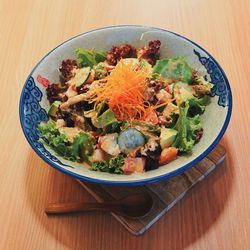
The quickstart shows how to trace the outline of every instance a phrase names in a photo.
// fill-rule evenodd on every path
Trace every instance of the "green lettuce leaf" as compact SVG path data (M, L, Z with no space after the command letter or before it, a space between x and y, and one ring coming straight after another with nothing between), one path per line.
M72 155L68 140L66 135L65 134L61 134L57 128L56 129L56 124L54 120L50 120L46 123L41 123L38 127L38 129L44 141L60 155L64 157L64 158L68 160L75 161L77 160L74 155Z
M160 74L163 78L168 79L170 79L176 81L181 81L186 83L190 83L192 80L192 69L187 62L184 57L173 57L173 58L166 59L168 58L162 59L157 61L156 64L153 69L153 75L155 75Z
M101 62L99 63L93 67L95 74L95 79L101 79L107 76L108 74L108 72L103 62Z
M214 85L212 83L205 80L204 77L200 76L195 78L193 83L191 84L193 84L193 88L197 96L202 96L211 94L212 89Z
M200 115L198 114L193 117L188 117L188 111L190 107L189 102L187 101L180 106L180 112L179 117L175 126L174 127L178 132L177 136L173 144L173 146L179 148L179 151L184 153L188 153L192 152L193 147L195 143L195 138L196 134L202 127L201 122Z
M84 132L80 132L74 139L71 147L71 151L73 156L78 160L83 161L88 159L88 157L92 155L94 149L92 140L90 138L87 133Z
M40 125L38 127L39 133L40 131L41 136L45 137L47 139L54 137L60 134L58 130L56 128L56 122L54 120L50 120L46 123L40 123Z
M101 50L97 51L85 49L77 48L75 51L79 63L82 67L86 67L88 66L92 67L100 62L103 62L106 58L106 52Z
M123 172L122 168L124 164L124 157L123 155L119 155L116 157L111 158L107 161L100 162L96 162L92 163L91 168L91 170L96 171L102 172L106 172L118 174L123 174Z
M193 97L192 98L188 100L189 106L189 111L188 109L189 116L193 117L194 116L198 114L200 115L200 114L204 113L206 105L208 104L209 98L208 96L204 96L203 98L199 98Z
M92 155L93 151L93 143L91 139L88 134L84 132L80 132L74 139L72 144L69 140L68 141L67 135L62 133L56 128L56 124L54 120L50 120L46 123L41 123L38 128L42 137L44 141L60 155L66 159L68 160L75 161L79 161L81 162L88 159L89 156Z
M102 50L98 50L100 51L96 51L94 55L95 55L95 61L97 65L99 63L105 61L106 57L106 52Z

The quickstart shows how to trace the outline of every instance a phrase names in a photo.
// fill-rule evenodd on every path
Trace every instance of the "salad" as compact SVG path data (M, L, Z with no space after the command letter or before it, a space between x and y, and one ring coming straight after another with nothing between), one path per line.
M46 87L47 97L51 105L48 111L49 120L40 124L38 128L43 142L47 144L62 157L70 161L88 164L90 170L121 174L140 173L155 169L172 161L184 154L192 153L193 147L201 139L203 132L201 117L209 101L213 84L207 81L194 70L183 57L160 58L160 40L150 41L146 47L136 48L128 44L113 47L108 51L79 48L75 50L77 60L69 59L62 61L60 69L60 82L51 84Z

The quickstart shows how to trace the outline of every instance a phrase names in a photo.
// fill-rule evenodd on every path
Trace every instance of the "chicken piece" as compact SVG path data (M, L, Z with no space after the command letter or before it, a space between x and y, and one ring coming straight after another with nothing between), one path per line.
M150 137L148 141L142 149L141 148L141 153L145 155L147 155L147 151L149 150L150 151L155 151L159 144L157 141L157 139L153 137Z
M163 103L171 99L172 99L172 95L166 90L164 89L160 89L158 93L157 92L156 96L160 103Z
M178 106L174 105L173 103L169 103L164 109L163 112L163 116L168 118L172 116L171 115L174 113L178 113L177 114L179 113L179 109Z
M91 99L95 94L95 89L101 86L107 82L100 80L99 81L95 81L90 85L89 90L85 93L80 94L72 97L70 98L65 102L60 105L60 107L62 110L66 110L69 106L73 105L82 101L87 101Z
M179 113L179 109L178 106L174 105L173 103L169 103L165 108L162 113L159 117L159 124L162 125L171 124L173 121L173 116L174 114L178 114Z
M65 127L66 126L66 122L62 119L58 119L56 122L56 128L58 128L58 129L62 127Z
M106 160L107 158L107 154L101 149L95 149L92 156L91 157L91 162L101 162Z
M108 134L104 136L100 137L99 136L99 141L98 141L101 148L103 150L110 155L115 156L116 156L120 153L121 153L119 146L117 142L118 137L118 133L114 133L112 134Z
M60 133L64 134L66 135L68 140L71 142L73 142L75 136L76 136L82 131L76 127L62 127L60 128L59 129Z
M78 93L76 89L75 85L70 85L65 93L65 95L69 98L70 98L77 95Z
M65 110L69 108L69 106L73 105L77 103L88 99L88 97L87 93L82 93L84 94L77 95L70 98L65 102L60 105L60 109L63 110Z
M148 112L147 113L145 116L144 120L147 122L149 122L153 124L158 124L159 120L156 112L154 111L156 110L151 109L153 110L151 110Z
M144 171L145 162L145 158L139 157L134 158L130 157L126 157L125 160L124 164L122 168L125 174L130 174L135 172L138 173L143 173Z

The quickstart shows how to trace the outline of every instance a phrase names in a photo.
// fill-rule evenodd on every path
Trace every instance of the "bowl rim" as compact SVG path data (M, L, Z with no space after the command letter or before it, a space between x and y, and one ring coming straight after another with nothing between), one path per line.
M28 76L23 86L19 102L19 117L22 129L25 136L27 140L32 148L37 154L41 158L48 164L63 173L82 181L86 181L91 183L108 185L117 186L124 186L128 185L132 186L143 185L160 181L177 175L187 170L195 165L207 156L215 147L219 142L223 136L229 124L230 118L231 118L233 102L232 98L232 94L229 82L226 75L224 71L214 57L202 47L193 41L181 35L171 31L162 28L158 28L149 26L137 25L114 25L95 29L85 32L79 34L63 42L55 47L42 57L32 70ZM228 92L228 108L226 118L222 127L219 133L215 139L205 151L190 162L179 168L173 171L154 177L150 177L146 179L140 180L117 181L109 180L105 180L84 176L70 171L66 169L61 167L50 160L44 155L35 147L30 139L27 134L24 128L24 114L22 109L23 105L24 88L32 75L41 62L55 50L62 45L74 39L83 35L102 30L110 29L119 28L128 28L132 27L137 28L145 28L166 32L172 34L185 40L196 46L205 53L212 59L219 69L225 81Z

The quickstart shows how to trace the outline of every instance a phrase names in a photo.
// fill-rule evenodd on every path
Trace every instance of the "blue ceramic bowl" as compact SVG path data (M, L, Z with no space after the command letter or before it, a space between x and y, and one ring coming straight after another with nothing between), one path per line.
M162 29L148 27L134 26L116 26L103 28L84 33L73 38L61 44L44 56L31 72L24 85L20 100L20 105L19 109L21 125L26 138L33 149L46 163L64 173L81 180L102 184L119 185L141 185L171 177L184 171L193 166L204 158L219 142L226 130L230 119L232 108L232 97L229 83L225 74L220 66L210 54L198 45L190 40L179 35ZM38 124L42 121L46 121L48 117L46 112L49 107L49 103L46 97L45 88L37 82L37 76L41 75L47 78L52 82L58 82L59 78L59 74L58 69L62 60L69 58L75 58L74 52L77 47L109 50L112 45L119 44L129 43L137 47L142 47L150 41L158 38L162 44L160 52L161 57L185 56L190 65L214 84L212 92L213 97L205 112L202 116L204 132L203 136L200 142L195 145L193 153L187 156L178 157L178 159L168 164L157 169L142 174L122 175L117 175L92 171L80 164L68 161L57 155L53 150L42 144L39 140L39 134L37 130Z

